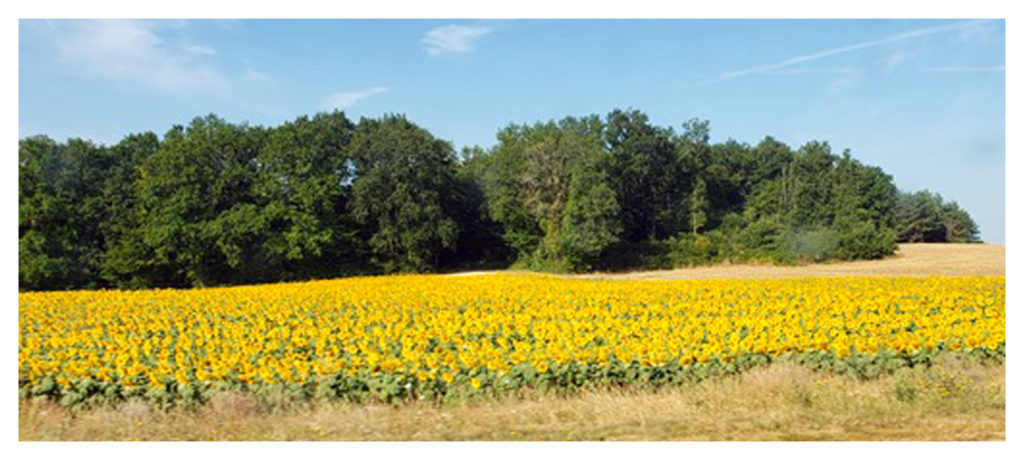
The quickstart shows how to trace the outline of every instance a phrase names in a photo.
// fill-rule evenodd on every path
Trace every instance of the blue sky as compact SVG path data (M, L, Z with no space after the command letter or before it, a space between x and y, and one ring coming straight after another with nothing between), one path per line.
M531 122L631 107L645 111L655 124L677 128L693 116L710 120L714 143L731 139L753 144L768 134L795 147L810 140L828 140L836 153L848 148L854 157L887 170L902 190L930 189L964 206L979 224L984 241L1005 241L1005 23L1001 20L448 20L65 21L21 20L19 30L19 136L46 134L57 139L81 137L114 144L127 133L153 131L160 134L199 115L215 113L231 121L272 126L304 114L339 108L354 118L399 112L459 148L466 145L492 146L497 129L511 122Z

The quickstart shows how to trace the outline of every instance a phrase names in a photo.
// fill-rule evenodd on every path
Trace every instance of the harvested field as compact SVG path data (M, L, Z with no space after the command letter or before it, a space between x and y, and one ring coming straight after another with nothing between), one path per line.
M784 266L743 264L694 267L671 270L645 271L626 273L595 273L575 276L587 279L775 279L826 276L1005 276L1005 246L988 244L932 244L917 243L900 245L895 256L881 260L827 263L798 266Z

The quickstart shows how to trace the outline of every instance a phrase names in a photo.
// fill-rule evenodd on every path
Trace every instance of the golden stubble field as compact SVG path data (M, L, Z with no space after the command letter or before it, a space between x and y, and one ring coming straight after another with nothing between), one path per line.
M892 257L881 260L827 263L798 266L784 266L740 264L685 268L673 270L645 271L626 273L601 273L578 275L579 278L592 279L781 279L815 276L1005 276L1005 246L986 244L937 244L914 243L900 245L897 253Z
M947 355L930 368L902 369L893 374L866 380L811 371L804 366L782 362L736 375L652 390L585 390L568 397L528 391L500 399L482 399L443 404L422 401L397 404L299 403L267 409L242 393L215 394L208 404L194 410L155 410L141 402L87 409L65 409L51 402L23 401L19 404L19 439L28 440L1002 440L1005 436L1005 365L980 364ZM897 257L881 261L815 265L800 267L721 266L644 273L583 275L579 278L646 279L747 279L817 276L1004 275L1004 246L987 245L903 245Z

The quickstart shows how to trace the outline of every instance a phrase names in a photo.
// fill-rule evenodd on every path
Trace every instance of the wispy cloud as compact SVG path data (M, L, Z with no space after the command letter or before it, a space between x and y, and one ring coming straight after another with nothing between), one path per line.
M844 67L840 68L789 68L764 72L764 74L775 75L841 75L860 74L864 72L864 69L849 67Z
M191 54L203 56L211 56L216 54L216 50L210 47L203 45L189 45L184 48L184 51Z
M350 92L342 92L333 94L327 97L321 107L327 110L340 109L345 109L355 104L360 100L389 91L388 87L378 86L358 91Z
M926 72L941 73L961 73L984 72L1005 72L1005 65L1000 65L998 66L978 66L958 67L954 66L938 67L932 67L924 69Z
M258 70L248 65L245 69L245 77L250 80L255 82L262 83L269 83L273 81L271 77L265 73Z
M990 42L997 38L997 30L1000 21L986 21L979 22L972 27L965 28L956 35L956 39L963 43L973 44Z
M888 73L893 71L908 59L907 53L901 51L897 51L887 55L880 61L880 65L883 71Z
M424 49L428 54L433 55L468 53L475 49L477 41L493 31L493 28L485 26L448 25L429 30L421 40L424 45Z
M270 75L256 68L249 59L243 59L242 63L244 67L243 75L246 80L262 84L272 83L273 79Z
M726 72L719 76L718 81L756 74L764 74L788 68L795 65L815 61L829 57L848 53L860 50L904 41L919 37L964 30L976 27L988 21L965 21L952 24L918 29L890 35L877 39L860 42L807 54L792 57L779 62Z
M177 46L170 44L157 33L158 23L127 20L86 20L72 22L66 30L59 31L57 43L61 57L77 71L88 74L161 90L177 92L216 89L226 86L225 79L206 58L217 53L213 48L199 44Z

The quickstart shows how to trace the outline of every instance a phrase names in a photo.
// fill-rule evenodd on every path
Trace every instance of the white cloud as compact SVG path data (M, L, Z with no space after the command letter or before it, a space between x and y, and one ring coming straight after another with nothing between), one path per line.
M942 67L932 67L925 69L926 72L939 73L960 73L983 72L1005 72L1005 65L1000 65L998 66L985 66L963 67L950 66Z
M191 45L184 48L187 53L196 55L207 56L211 56L216 54L216 50L210 47L202 45Z
M178 92L216 89L226 86L225 78L205 59L217 52L212 48L199 44L182 47L169 45L157 32L157 23L126 20L86 20L72 22L69 29L60 34L57 43L62 58L80 72L160 90Z
M336 93L327 97L321 107L328 110L337 109L345 109L355 104L361 100L375 95L387 92L388 88L382 86L378 86L358 91Z
M427 53L431 55L466 53L473 51L479 39L493 31L492 27L480 26L448 25L429 30L421 40Z
M947 25L924 28L886 36L878 39L870 40L802 55L792 57L776 63L752 67L723 73L717 80L725 80L753 74L763 74L787 68L798 64L815 61L829 57L907 40L920 37L963 30L978 26L987 21L966 21Z

